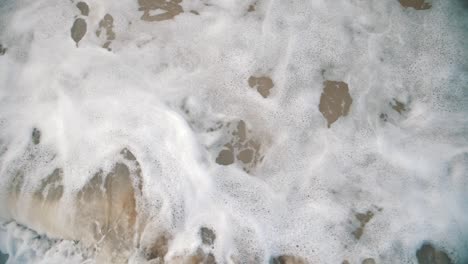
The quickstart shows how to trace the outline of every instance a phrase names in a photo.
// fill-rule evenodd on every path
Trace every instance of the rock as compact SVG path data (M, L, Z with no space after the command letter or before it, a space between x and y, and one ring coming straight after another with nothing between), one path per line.
M34 128L32 134L32 140L35 145L36 145L40 143L41 135L41 131L36 128Z
M71 30L71 36L74 41L75 41L77 46L78 46L79 41L83 38L87 31L87 24L84 19L80 18L77 18L74 22L72 27Z
M200 232L201 239L203 244L208 245L213 245L216 238L216 235L214 231L206 227L201 227Z
M80 14L84 16L88 16L89 14L89 9L88 5L84 2L78 2L76 6L80 11L82 13Z
M417 250L416 254L417 260L419 264L451 264L452 262L448 255L444 252L435 248L434 247L434 246L429 243L425 243Z
M274 257L271 258L269 263L272 264L305 264L307 263L303 258L295 256L289 255L282 255Z
M375 260L372 258L367 258L363 260L362 263L363 264L376 264Z

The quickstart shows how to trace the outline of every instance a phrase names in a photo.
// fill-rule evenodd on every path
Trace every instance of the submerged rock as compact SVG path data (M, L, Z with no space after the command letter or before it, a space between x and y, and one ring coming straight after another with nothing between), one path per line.
M106 14L103 18L99 23L99 27L96 31L96 37L100 37L102 32L105 31L104 41L105 41L102 47L109 50L110 52L110 46L113 40L115 40L116 36L115 32L113 31L114 23L114 19L111 14Z
M0 251L0 264L8 263L7 262L9 257L9 254L6 254Z
M2 43L1 45L0 43L0 56L5 54L7 49L8 48L3 47Z
M82 18L77 18L74 22L71 29L71 36L72 38L75 42L77 46L81 39L83 38L87 31L87 25L86 21Z
M307 263L303 258L295 256L289 255L279 255L281 256L272 257L270 260L269 264L305 264Z
M40 143L41 135L41 131L36 128L34 128L32 134L32 140L35 145L39 144Z
M203 244L209 245L213 245L216 238L216 233L215 235L214 231L206 227L202 227L200 230L200 234L201 238Z
M425 243L417 250L416 255L419 264L451 264L453 263L449 257L444 251L436 249L434 246L429 243Z
M90 15L89 14L89 5L88 7L87 3L83 2L78 2L76 6L80 10L81 14L81 15L86 16Z

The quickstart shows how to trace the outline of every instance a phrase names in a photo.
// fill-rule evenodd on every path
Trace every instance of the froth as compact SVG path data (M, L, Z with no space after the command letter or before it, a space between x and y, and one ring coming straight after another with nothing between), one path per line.
M0 5L0 182L1 252L8 253L13 261L48 262L157 263L422 263L427 254L437 254L458 264L466 260L468 216L466 212L468 131L466 81L466 14L449 1L231 1L128 0L122 1L43 2L7 1Z

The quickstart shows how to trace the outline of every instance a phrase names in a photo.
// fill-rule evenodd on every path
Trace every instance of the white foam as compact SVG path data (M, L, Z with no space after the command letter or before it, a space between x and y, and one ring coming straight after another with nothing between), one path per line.
M0 59L0 216L4 223L13 220L34 229L29 209L31 195L54 169L63 168L64 195L57 212L70 212L70 216L55 219L57 226L66 226L68 217L73 217L75 194L101 169L107 174L121 158L118 153L126 147L135 155L142 169L143 185L138 215L147 214L150 219L141 237L142 244L149 243L162 231L170 233L171 239L166 259L193 253L201 245L198 229L205 225L215 230L216 240L211 250L219 263L240 262L268 263L270 256L285 254L301 256L311 263L340 263L346 258L353 264L371 256L379 263L416 263L415 251L426 239L447 250L452 259L460 263L468 257L467 171L468 123L466 32L466 12L450 1L434 1L431 9L422 11L402 8L397 1L256 1L254 12L247 12L253 1L182 1L185 12L168 21L142 22L137 0L113 1L88 1L87 33L77 46L70 36L71 25L80 12L71 1L7 1L0 4L0 43L8 49ZM11 261L40 263L79 262L87 258L77 253L80 247L67 240L24 238L24 228L11 224L2 230L0 250L14 256ZM218 153L232 138L231 131L238 120L244 120L250 130L249 136L261 143L264 159L248 174L239 161L227 167L215 163ZM318 107L324 80L346 81L353 101L348 115L340 118L329 129ZM109 53L95 33L105 14L112 14L116 36ZM16 206L21 212L11 212L8 204L12 180L19 170L24 173L24 185ZM275 82L269 96L264 98L247 84L251 75L268 76ZM375 213L358 241L351 233L360 225L354 214L369 211ZM41 130L41 142L35 146L30 138L33 128ZM135 247L130 259L137 264L146 260ZM393 109L394 99L406 104L407 110L399 113ZM49 230L35 230L51 237Z

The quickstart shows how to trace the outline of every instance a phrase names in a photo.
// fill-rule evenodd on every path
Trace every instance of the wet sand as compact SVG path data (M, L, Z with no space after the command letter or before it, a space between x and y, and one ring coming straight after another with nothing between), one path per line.
M143 11L143 15L141 17L142 20L150 22L168 20L172 19L183 12L182 6L180 4L183 0L171 0L167 1L163 0L138 0L139 7L139 11ZM162 11L163 13L152 15L151 12L154 11Z
M352 99L350 95L347 83L340 81L330 81L328 80L324 82L324 86L323 91L321 95L319 106L320 111L327 121L328 128L341 117L343 117L347 115L350 109L352 103Z
M426 10L431 8L432 7L430 3L428 3L424 0L399 0L400 4L404 7L408 7L413 8L417 10Z
M250 87L256 89L260 95L264 98L267 98L270 94L270 89L272 89L274 85L272 80L270 77L266 76L254 77L256 76L252 76L248 78L248 83Z

